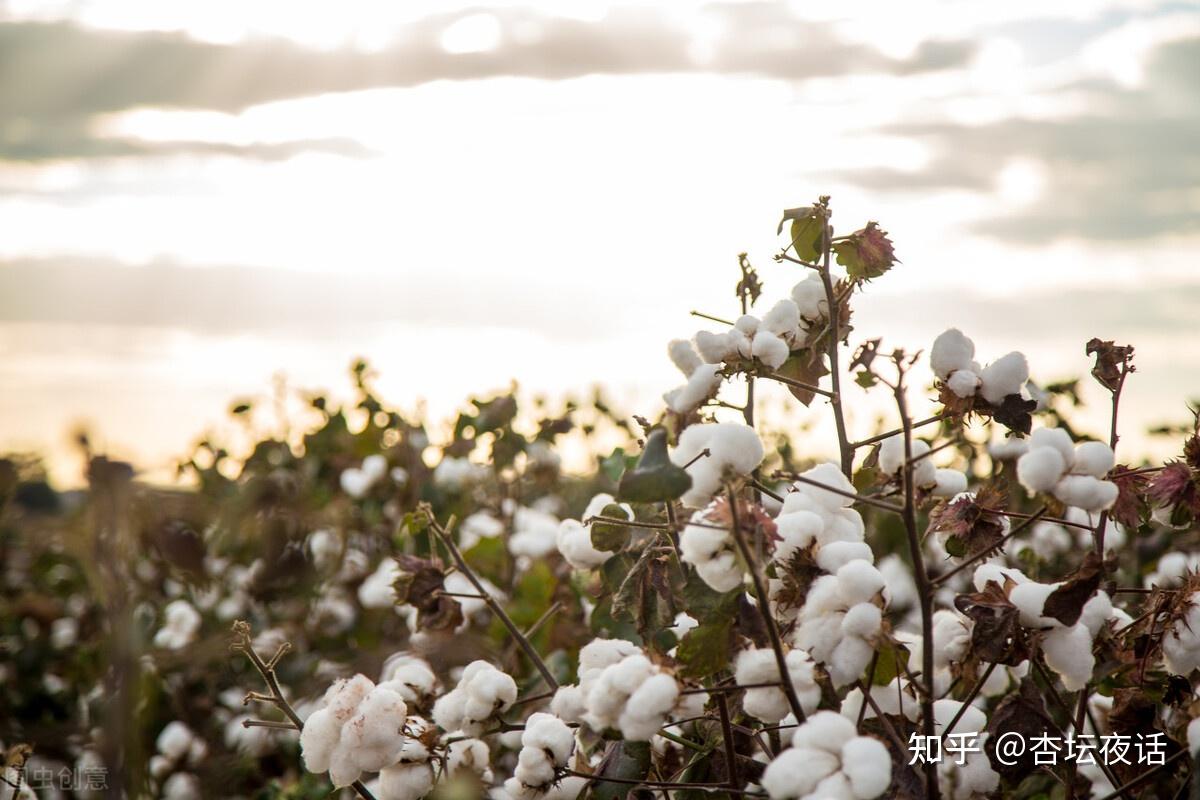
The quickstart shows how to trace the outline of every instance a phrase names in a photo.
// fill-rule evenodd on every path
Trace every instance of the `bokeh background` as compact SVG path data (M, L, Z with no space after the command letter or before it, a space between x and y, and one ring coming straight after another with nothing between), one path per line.
M779 211L831 193L842 232L875 218L892 234L902 265L874 284L857 306L857 332L920 348L947 326L963 327L987 357L1022 348L1040 381L1087 374L1083 344L1094 335L1137 345L1139 374L1128 384L1122 418L1124 461L1157 448L1147 426L1188 419L1185 401L1200 394L1200 4L1141 0L1014 0L1010 2L662 3L532 2L511 3L80 0L70 2L0 1L0 450L42 451L60 483L81 479L72 432L86 427L94 445L160 475L205 432L221 433L234 398L271 396L279 384L347 392L350 359L365 355L379 372L378 391L403 408L423 404L434 417L450 414L466 394L509 386L555 395L602 383L631 412L654 414L659 393L677 383L664 343L697 329L691 308L731 316L737 252L748 251L774 297L802 276L771 260ZM1095 430L1106 430L1107 409L1097 401L1089 411Z

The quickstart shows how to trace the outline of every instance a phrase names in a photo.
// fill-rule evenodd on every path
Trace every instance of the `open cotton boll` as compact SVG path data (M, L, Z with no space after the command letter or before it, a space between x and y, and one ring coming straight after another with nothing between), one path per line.
M914 486L927 487L936 485L936 468L927 456L931 449L928 443L919 439L912 439L909 445L909 451L914 462L913 467ZM898 434L885 439L879 447L878 464L881 471L894 477L901 472L906 462L904 435Z
M824 522L821 516L809 511L796 511L789 513L782 513L776 518L777 534L781 539L775 543L774 559L778 562L785 562L792 558L795 553L813 544L824 529Z
M719 372L719 365L711 364L702 364L694 370L684 385L665 393L663 397L669 409L679 414L686 414L698 408L718 391L723 379Z
M1101 511L1111 507L1115 502L1119 494L1117 484L1087 475L1067 475L1056 484L1053 491L1054 495L1065 504L1080 508L1086 511Z
M837 770L839 765L838 757L825 751L797 748L788 748L779 754L767 767L762 776L760 783L772 800L797 800L801 798L807 798L820 781Z
M516 556L525 556L531 558L541 558L556 549L560 521L552 514L533 508L519 506L512 513L513 534L509 538L509 552Z
M398 694L386 688L375 687L361 703L356 713L342 728L339 744L334 752L329 775L336 786L344 786L354 782L363 771L375 772L394 763L398 759L404 744L403 728L407 713L406 705Z
M988 444L988 454L994 460L1000 461L1016 459L1029 451L1029 440L1012 437L1008 437Z
M793 300L784 298L778 301L763 318L761 322L759 332L767 331L781 338L785 338L794 332L800 324L800 309Z
M969 369L957 369L945 381L945 385L959 398L969 398L975 395L981 384L981 377Z
M698 331L695 336L695 346L698 353L704 362L711 364L720 364L730 358L736 351L736 344L728 332L716 333L705 331Z
M187 600L177 599L168 604L164 611L164 626L156 632L154 639L155 646L173 650L181 649L194 642L201 626L201 616Z
M831 573L836 572L851 561L864 561L872 564L874 560L874 554L869 545L861 541L854 542L834 541L821 545L816 556L816 563L823 570Z
M818 711L795 730L792 746L780 753L767 767L760 782L772 800L847 798L851 800L870 800L882 794L891 783L892 762L886 747L875 738L856 735L855 725L842 715L829 711Z
M1060 428L1041 428L1032 432L1029 438L1029 449L1050 447L1058 451L1064 462L1064 470L1069 468L1073 465L1075 454L1075 447L1068 433Z
M1026 627L1037 628L1058 625L1057 621L1050 617L1044 615L1044 606L1047 599L1061 584L1045 584L1034 581L1028 581L1013 587L1009 593L1009 600L1020 612L1020 624Z
M1115 465L1115 456L1111 447L1106 443L1095 441L1080 443L1074 450L1074 463L1072 473L1087 475L1102 479Z
M782 366L790 354L790 348L786 342L776 334L766 330L760 330L752 339L751 356L773 369Z
M406 703L421 705L436 694L440 686L438 679L426 661L405 652L398 652L389 657L384 663L380 678L379 686L388 688L400 695Z
M822 510L831 512L847 508L855 502L854 496L855 492L854 487L836 464L827 461L801 473L802 477L821 484L821 486L801 482L796 484L796 490L802 493ZM850 497L829 490L830 488L850 495Z
M822 693L814 678L814 665L808 654L801 650L793 649L785 657L789 678L802 708L806 715L814 713L819 705ZM736 682L743 685L767 683L780 680L780 674L773 649L759 648L742 651L738 656L735 669ZM774 687L760 687L746 690L743 702L744 711L762 721L773 724L779 722L790 713L790 705L783 689Z
M935 484L931 494L937 497L952 497L967 490L968 483L966 474L955 469L937 468L935 474Z
M685 377L690 377L695 371L703 363L700 356L696 351L691 342L681 339L671 340L668 346L668 354L673 363Z
M663 672L649 678L632 694L618 719L617 726L625 738L632 741L649 741L664 725L679 696L678 685L673 677Z
M680 435L678 444L670 456L673 463L680 466L688 465L687 470L693 480L692 486L681 498L685 506L702 507L722 488L722 482L727 475L747 475L761 463L764 456L762 443L754 429L740 423L714 423L688 426ZM709 450L709 457L698 457L705 449Z
M856 736L843 746L841 756L842 770L851 784L855 798L873 798L884 793L892 781L892 767L890 755L885 745L874 737Z
M1064 687L1069 691L1076 691L1082 689L1090 679L1095 666L1095 660L1092 650L1093 639L1091 634L1083 624L1077 624L1070 627L1057 627L1047 632L1042 639L1042 650L1046 664L1060 676Z
M871 601L884 587L886 583L879 571L869 562L860 560L848 563L838 570L836 574L837 580L838 594L842 601L849 605Z
M490 752L486 743L479 739L472 738L453 741L449 743L447 752L446 769L449 774L468 773L478 776L484 783L490 783L494 777L490 768Z
M460 730L468 736L477 736L484 731L486 721L511 707L517 696L517 687L513 678L485 661L480 660L471 663L464 670L456 688L437 700L432 711L434 722L445 731L450 732Z
M557 539L558 549L571 566L577 569L587 569L601 565L616 553L611 551L600 551L593 547L591 540L591 524L584 525L582 521L601 515L605 508L615 504L619 507L621 516L628 520L634 520L634 512L628 504L618 504L611 494L601 493L593 497L583 512L582 520L563 520L559 528Z
M828 315L828 303L823 282L818 274L812 273L804 280L793 286L790 293L792 301L796 305L798 312L805 320L814 321Z
M380 771L378 800L417 800L428 794L434 785L434 777L431 765L427 761L418 763L400 763Z
M736 546L728 530L719 527L706 516L706 510L693 515L692 520L680 534L679 545L681 560L694 566L702 579L713 589L720 592L727 592L741 585L744 579L735 551Z
M936 376L945 382L955 370L970 370L975 351L974 343L959 330L953 328L945 331L934 340L930 354L930 366Z
M1200 666L1200 591L1188 596L1188 606L1182 618L1175 621L1161 639L1164 664L1170 673L1178 675L1188 675Z
M1065 461L1058 450L1052 447L1042 447L1034 446L1017 461L1017 480L1028 490L1034 493L1052 491L1062 478L1067 466Z
M985 367L980 374L980 393L990 404L999 405L1007 395L1020 394L1022 388L1029 377L1029 367L1024 355L1016 351L1008 353Z

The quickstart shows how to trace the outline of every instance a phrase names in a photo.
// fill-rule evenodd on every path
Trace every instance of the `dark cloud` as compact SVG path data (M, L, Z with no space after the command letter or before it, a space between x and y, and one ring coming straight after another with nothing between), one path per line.
M236 111L260 103L315 94L385 87L407 87L439 80L468 80L504 76L563 79L588 75L701 72L755 75L794 80L862 72L902 74L951 68L965 63L973 49L963 42L927 42L909 59L893 59L867 46L840 41L827 26L803 22L775 4L765 3L710 7L725 25L708 58L697 60L690 32L662 16L642 11L615 11L599 22L554 18L516 9L494 12L503 33L499 47L483 53L448 54L438 39L462 15L442 15L408 25L397 42L382 52L314 51L281 40L254 40L232 45L206 44L175 33L100 31L65 22L0 21L0 159L34 160L95 155L138 154L134 143L114 144L95 138L88 125L96 115L141 107Z
M891 170L873 170L840 175L870 189L903 191L945 188L990 191L998 171L1010 157L1026 157L1042 162L1048 178L1043 200L1017 213L979 222L978 230L991 235L1038 241L1074 236L1103 240L1121 240L1200 231L1195 199L1200 183L1200 95L1195 90L1195 79L1200 73L1200 37L1162 44L1148 63L1144 88L1131 90L1104 83L1074 84L1062 90L1084 95L1092 112L1059 120L1010 119L976 127L947 124L903 124L884 129L887 133L919 139L930 143L936 156L928 167L914 173Z

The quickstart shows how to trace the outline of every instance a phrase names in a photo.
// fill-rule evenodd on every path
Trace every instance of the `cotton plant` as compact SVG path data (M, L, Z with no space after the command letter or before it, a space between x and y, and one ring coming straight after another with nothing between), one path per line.
M1115 463L1113 450L1107 444L1100 442L1084 442L1076 446L1062 428L1043 428L1033 432L1029 442L1029 450L1017 461L1017 476L1023 487L1033 493L1050 493L1067 505L1091 512L1100 511L1110 508L1118 497L1118 487L1112 482L1104 479Z
M852 800L870 800L882 796L891 783L892 759L885 744L873 737L859 735L853 722L833 711L819 711L795 730L790 746L768 764L760 782L772 800L822 800L826 798L848 798Z

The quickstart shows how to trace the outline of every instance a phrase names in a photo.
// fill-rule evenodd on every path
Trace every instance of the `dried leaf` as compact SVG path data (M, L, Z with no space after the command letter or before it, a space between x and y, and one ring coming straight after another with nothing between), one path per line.
M956 557L973 557L981 553L990 552L1000 547L1005 533L1003 518L992 512L1006 508L1006 500L1002 491L995 486L989 485L979 490L974 497L964 497L950 501L941 501L930 513L929 530L945 535L947 552Z
M1060 586L1047 597L1043 607L1043 615L1054 618L1066 626L1072 626L1079 620L1084 606L1095 594L1107 572L1102 558L1094 551L1089 550L1079 568Z
M1019 623L1019 611L1009 600L1003 588L993 581L988 581L982 592L958 595L955 599L955 607L974 621L971 644L971 652L983 661L1000 663L1015 667L1027 658L1029 651L1026 633Z
M1132 361L1134 348L1128 345L1118 346L1112 340L1104 341L1094 337L1086 345L1086 354L1095 355L1096 361L1091 373L1097 381L1111 392L1117 392L1120 387L1124 374L1133 370Z

